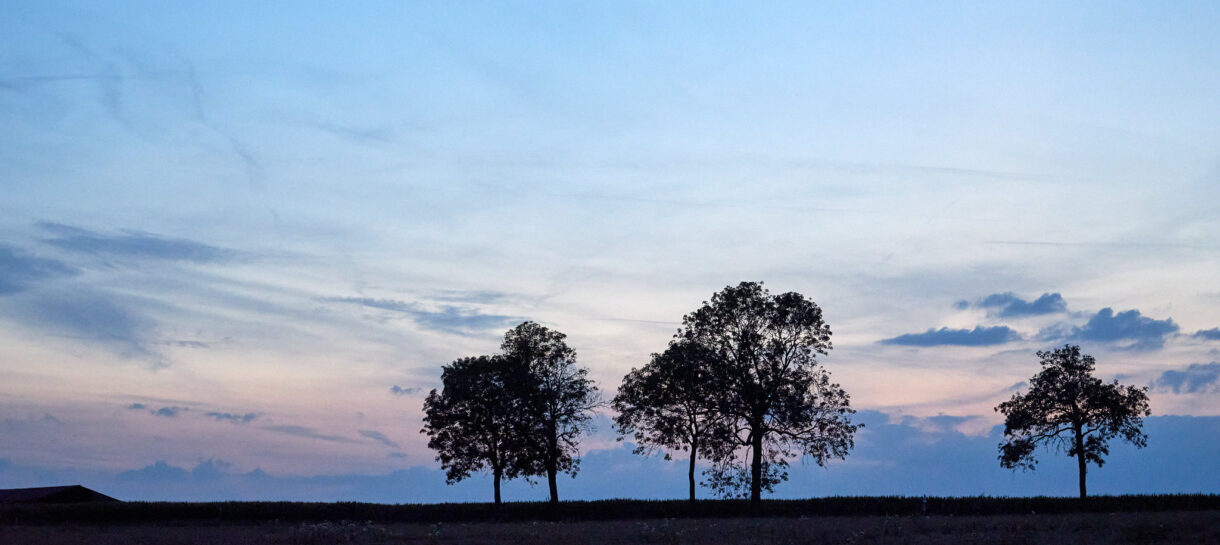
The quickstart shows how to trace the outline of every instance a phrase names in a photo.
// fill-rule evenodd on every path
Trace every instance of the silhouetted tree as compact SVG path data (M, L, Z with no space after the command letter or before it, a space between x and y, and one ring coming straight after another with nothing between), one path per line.
M489 469L493 475L495 504L501 504L501 479L517 477L520 471L521 441L514 433L522 409L515 393L526 379L526 369L516 360L499 356L479 356L459 359L442 368L442 391L433 389L424 401L424 432L429 436L428 447L435 450L450 484L463 480L473 472Z
M686 340L675 340L662 354L653 354L650 362L641 368L631 370L624 378L611 405L619 413L615 418L616 429L621 436L632 435L636 443L635 454L649 454L658 449L666 450L665 459L671 459L671 451L687 451L689 455L688 477L690 501L696 500L696 484L695 471L697 458L716 459L726 447L725 437L715 435L725 429L716 406L716 388L712 374L713 354L699 344Z
M1032 470L1037 465L1033 453L1039 444L1055 447L1078 460L1080 498L1086 498L1086 475L1088 461L1102 466L1108 452L1108 440L1118 436L1140 448L1146 446L1147 437L1142 431L1142 417L1150 414L1147 388L1119 385L1118 381L1108 384L1093 376L1095 361L1091 355L1082 355L1079 346L1066 345L1052 351L1037 351L1043 369L1031 379L1028 391L1000 404L995 409L1005 415L1005 441L999 445L1001 465L1006 468Z
M523 441L517 468L524 475L547 475L551 504L558 503L556 477L560 471L576 475L580 461L576 458L579 435L588 430L591 410L598 406L597 389L587 375L587 370L576 365L576 354L564 341L566 336L531 321L527 321L508 331L502 344L503 356L517 361L527 370L527 380L517 392L522 408L516 424Z
M773 296L760 283L745 282L714 294L711 301L685 317L677 338L699 345L708 354L717 410L728 428L726 433L749 457L748 463L734 455L721 456L709 472L711 486L723 495L748 487L751 501L759 502L762 490L772 490L774 485L786 479L789 459L808 454L819 466L832 458L843 458L854 445L853 436L859 426L852 424L848 395L838 384L831 383L829 374L815 358L831 349L830 332L817 305L794 291Z

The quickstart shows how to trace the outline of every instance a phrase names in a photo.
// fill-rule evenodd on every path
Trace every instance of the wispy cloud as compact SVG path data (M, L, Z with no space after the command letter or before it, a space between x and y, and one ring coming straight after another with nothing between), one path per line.
M1038 338L1042 340L1090 341L1110 343L1129 343L1121 348L1136 350L1153 350L1163 348L1166 338L1177 333L1180 328L1171 318L1159 320L1144 316L1137 310L1133 309L1117 313L1108 307L1102 309L1092 316L1084 326L1053 326L1045 329L1038 334Z
M391 440L383 434L374 430L360 430L359 434L364 437L371 439L385 446L396 449L402 448L399 444Z
M0 295L10 294L25 290L42 281L57 277L75 275L78 271L74 268L64 263L54 260L24 255L12 248L0 245Z
M333 297L325 300L332 302L346 303L360 305L366 307L399 312L409 314L415 312L417 307L416 303L411 303L397 300L349 297Z
M390 388L390 392L397 396L402 396L413 395L422 392L422 388L418 387L402 387L398 385L395 385Z
M180 340L172 340L168 341L164 341L165 344L178 347L185 348L203 349L210 348L211 344L202 341Z
M1171 370L1165 371L1151 383L1152 387L1158 390L1176 393L1192 393L1220 391L1220 362L1213 362L1205 364L1190 364L1185 370Z
M359 144L383 144L393 142L396 137L394 128L388 125L378 126L364 126L339 122L318 120L306 121L306 125L344 140Z
M218 421L234 423L235 424L245 424L255 420L261 415L252 412L241 414L236 414L225 412L205 412L204 416L212 418Z
M500 302L510 298L508 294L499 291L481 290L468 291L458 290L439 290L431 294L430 298L437 301L486 304Z
M65 423L49 413L44 413L42 417L36 418L32 416L24 419L16 418L6 418L0 421L0 432L4 433L6 438L15 436L19 434L36 433L56 433L64 431L65 427Z
M350 297L335 297L325 299L326 301L350 304L405 314L425 329L461 335L466 335L493 329L506 328L523 321L522 317L494 314L485 314L474 308L445 305L436 310L429 309L418 303L397 300Z
M977 326L973 329L952 329L945 327L938 329L933 328L922 333L906 334L880 341L880 344L924 347L949 345L956 346L990 346L1021 340L1021 335L1007 326L997 326L989 327Z
M1045 241L1023 240L984 240L986 244L1007 245L1042 246L1082 247L1092 247L1122 249L1167 248L1198 249L1212 250L1216 248L1176 243L1148 242L1090 242L1068 241Z
M413 314L417 323L426 328L439 331L460 334L466 334L474 332L506 328L523 321L522 317L504 315L484 314L472 309L450 306L446 306L438 311L418 311Z
M239 255L236 251L222 248L186 239L162 237L154 234L128 230L123 231L119 234L106 234L77 227L51 222L41 222L36 225L52 236L42 239L45 243L71 252L109 258L157 260L199 263L219 263L233 260Z
M262 428L269 431L300 437L315 439L333 442L352 443L358 442L350 438L323 434L309 428L296 425L269 425Z
M152 346L160 342L155 339L153 323L131 307L129 298L87 289L71 289L49 290L43 289L13 298L0 307L0 313L19 320L25 327L37 327L43 334L98 343L121 357L146 361L158 368L168 364L164 355Z
M904 412L910 411L919 412L925 412L929 410L943 410L948 407L958 407L966 405L973 405L985 402L996 402L1004 400L1012 394L1028 386L1027 382L1021 381L1001 389L944 398L937 398L915 403L888 405L883 405L883 407Z

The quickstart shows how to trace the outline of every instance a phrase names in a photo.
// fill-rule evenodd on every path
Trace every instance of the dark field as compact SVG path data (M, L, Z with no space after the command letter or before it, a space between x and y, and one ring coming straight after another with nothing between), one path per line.
M472 504L405 504L254 502L182 503L104 503L53 505L21 504L0 505L0 545L115 544L385 544L396 543L461 544L544 543L548 545L641 543L646 544L838 544L861 543L900 544L968 543L1005 544L1163 543L1220 544L1220 495L1160 495L1076 498L989 498L838 497L803 500L767 500L758 505L736 500L672 501L615 500L565 503L553 507L544 503Z
M0 544L76 545L143 544L199 545L210 544L321 544L344 543L369 544L413 543L478 544L543 543L550 545L639 543L644 544L838 544L861 543L900 544L981 543L992 545L1012 544L1159 543L1220 543L1220 511L1095 514L954 516L836 516L801 518L668 519L568 522L380 523L322 522L227 524L137 524L21 526L0 526Z

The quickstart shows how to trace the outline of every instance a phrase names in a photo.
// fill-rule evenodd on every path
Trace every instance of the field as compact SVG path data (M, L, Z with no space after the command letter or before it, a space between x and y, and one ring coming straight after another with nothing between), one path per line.
M1220 496L1132 496L1084 501L1055 498L929 498L927 515L921 498L839 498L766 503L755 509L741 502L575 502L550 510L543 504L509 504L498 510L487 504L417 505L254 503L191 504L145 503L80 506L0 506L0 544L76 545L141 544L201 545L220 544L389 544L393 543L458 544L545 543L549 545L588 544L839 544L862 543L897 544L981 543L992 545L1012 544L1159 543L1220 543ZM892 514L877 514L871 509L892 510ZM366 519L350 515L377 515Z
M1166 543L1220 544L1220 511L1194 512L1045 515L1003 515L958 517L889 516L735 519L665 519L620 521L402 524L352 523L261 523L245 525L207 524L7 526L0 529L0 544L79 545L160 544L183 545L260 544L382 544L405 543L438 544L484 544L545 543L549 545L610 544L850 544L854 543L907 544L975 543L993 545L1038 543L1047 545L1103 543L1144 544Z

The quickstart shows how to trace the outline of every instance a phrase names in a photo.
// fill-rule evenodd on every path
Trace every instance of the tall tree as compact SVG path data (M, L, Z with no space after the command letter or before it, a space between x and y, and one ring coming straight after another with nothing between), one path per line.
M685 317L677 338L700 345L710 355L712 379L716 387L717 410L727 423L729 435L749 458L748 463L736 456L722 456L712 470L710 482L722 495L748 487L750 500L760 502L761 492L786 479L789 460L807 454L820 466L833 458L843 458L854 445L853 436L859 425L852 424L848 393L830 380L829 373L816 361L816 355L826 355L831 348L829 327L824 323L821 308L795 291L772 296L760 282L743 282L716 293L698 309Z
M519 475L521 451L520 438L513 433L521 409L513 393L524 380L526 370L515 360L499 356L479 356L459 359L442 368L442 391L433 389L424 401L424 427L421 431L429 436L428 447L435 450L450 484L463 480L473 472L489 469L493 476L495 504L501 504L501 480Z
M588 370L577 366L575 351L566 345L565 335L528 320L508 331L502 344L503 356L521 363L527 371L527 380L517 394L522 405L522 411L516 424L524 442L518 464L519 471L526 475L546 475L551 503L558 504L557 474L563 472L575 475L578 470L578 437L588 429L592 410L598 406L597 389L587 376Z
M1079 346L1066 345L1052 351L1037 351L1043 369L1031 379L1028 391L1000 404L995 409L1005 415L1005 441L999 445L1001 465L1006 468L1032 470L1036 467L1035 450L1039 444L1062 451L1077 459L1080 498L1086 498L1087 463L1092 462L1101 467L1107 454L1109 439L1120 437L1138 448L1146 447L1147 437L1142 431L1142 417L1150 415L1147 387L1121 386L1117 380L1108 384L1093 376L1095 361L1093 357L1082 353Z
M689 452L688 469L689 500L696 500L696 459L701 458L715 460L724 449L726 441L716 433L725 429L715 403L716 386L712 376L713 354L697 343L681 339L672 342L663 353L652 355L650 362L640 369L633 368L624 378L611 405L618 413L614 424L620 436L632 435L636 443L635 454L650 454L659 449L665 451L665 458L670 459L674 451Z

